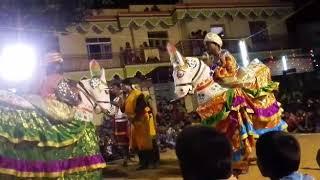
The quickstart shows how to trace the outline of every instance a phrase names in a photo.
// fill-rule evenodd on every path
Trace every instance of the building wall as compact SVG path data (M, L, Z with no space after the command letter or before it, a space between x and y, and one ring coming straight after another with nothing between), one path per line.
M144 42L148 42L148 32L161 31L167 31L168 33L168 38L171 43L177 43L181 38L181 33L178 25L176 23L176 25L169 27L164 27L160 25L161 26L155 27L148 27L144 26L139 28L133 28L133 33L135 41L136 48L138 48Z
M148 7L150 11L153 5L130 5L129 7L129 11L132 12L143 12L146 7ZM176 5L158 5L157 3L157 7L162 11L169 11L174 10L175 6Z
M99 15L112 16L116 16L120 13L128 13L129 11L129 9L104 9L100 10L97 10L97 11Z
M229 4L246 3L253 3L270 2L274 2L277 0L259 0L259 2L256 0L228 0L227 3ZM183 0L183 3L208 3L212 4L217 3L226 3L226 0ZM280 2L280 0L277 1Z
M129 29L123 29L123 30L119 32L113 33L107 30L99 34L91 30L88 32L84 34L76 33L71 33L67 35L61 35L59 36L59 40L60 50L63 55L67 57L72 57L73 60L77 59L79 60L83 60L88 58L87 55L86 38L97 38L101 37L107 38L111 38L112 49L113 55L112 60L105 60L100 62L103 66L112 68L113 67L120 67L121 63L120 62L120 58L119 54L120 50L120 47L125 47L125 43L128 42L132 45L132 42L130 33Z
M59 35L59 40L60 52L65 55L87 55L87 52L85 40L85 36L81 34L77 33L70 33L72 34L64 35Z
M269 26L274 24L278 24L272 27L269 31L269 35L282 35L287 34L287 32L286 23L279 18L275 16L270 17L266 18L260 17L252 18L254 17L248 17L250 18L235 16L237 17L226 17L218 19L214 17L206 18L198 18L190 20L185 20L186 28L186 30L190 35L192 31L202 30L205 31L210 31L211 24L212 25L223 25L225 29L225 33L226 37L233 38L237 38L246 37L250 35L249 21L265 21L268 27Z
M190 33L195 31L200 30L209 32L211 25L223 25L224 27L225 35L226 39L231 38L239 39L247 37L251 35L249 24L250 21L265 21L268 27L272 27L268 30L269 36L276 36L287 35L287 31L286 22L281 20L281 18L276 16L266 17L244 17L240 16L232 17L226 16L222 18L211 17L207 18L201 17L193 19L187 19L183 21L184 27L184 39L186 39L192 34ZM246 42L250 45L251 41Z
M224 27L226 38L234 38L238 39L250 36L249 21L265 21L268 26L272 26L268 31L270 36L279 35L286 35L287 33L286 23L279 17L275 15L270 17L264 16L257 17L253 16L246 17L239 15L235 17L225 16L223 18L213 17L206 18L202 16L194 19L188 18L179 21L173 26L166 26L161 24L156 27L152 27L148 25L143 25L140 27L124 28L121 29L120 32L111 32L106 29L100 34L90 30L84 33L71 33L67 35L60 35L59 38L60 49L62 54L68 56L77 55L79 60L87 59L87 51L85 39L90 38L106 37L111 39L113 56L112 60L103 61L103 65L110 68L121 66L119 55L120 47L125 47L125 43L129 42L132 47L138 48L144 42L148 42L148 32L157 31L167 31L169 40L171 43L175 44L182 40L189 39L191 32L200 30L209 32L211 25L223 25ZM102 10L98 13L105 15L117 15L118 12L125 12L129 11L134 12L143 11L146 6L144 5L133 5L127 10L123 9L109 10ZM169 10L175 6L170 5L159 5L159 9ZM250 41L251 40L247 41L250 46ZM134 40L134 44L132 40L132 36Z

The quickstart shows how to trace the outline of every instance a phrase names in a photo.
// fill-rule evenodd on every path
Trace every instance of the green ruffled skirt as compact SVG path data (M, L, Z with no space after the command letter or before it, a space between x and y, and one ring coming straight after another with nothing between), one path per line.
M30 109L12 106L0 102L0 179L38 178L73 179L101 179L101 169L106 166L103 158L100 152L94 125L90 122L86 122L75 119L69 122L61 122L53 121L36 109Z

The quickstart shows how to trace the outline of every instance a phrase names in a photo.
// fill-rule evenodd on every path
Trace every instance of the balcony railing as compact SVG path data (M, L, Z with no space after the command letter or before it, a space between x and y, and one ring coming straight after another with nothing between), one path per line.
M289 42L288 36L284 36L282 35L280 36L269 36L269 38L267 41L253 42L249 39L247 42L247 48L249 52L264 51L269 51L283 49L289 49L291 48ZM186 40L180 41L177 45L178 49L186 56L198 56L202 55L205 50L204 44L202 39L188 39L190 40ZM239 53L239 40L232 40L227 39L223 40L223 44L224 42L223 48L226 49L232 53Z
M121 68L128 65L151 64L156 63L169 62L169 56L167 52L156 48L145 48L141 49L127 49L121 52L107 53L96 53L87 55L85 54L79 55L63 54L64 62L64 70L68 72L73 71L85 71L89 69L89 60L94 59L98 61L102 67L107 68Z
M89 59L104 60L112 59L113 55L112 57L112 53L91 53L87 56L89 56Z

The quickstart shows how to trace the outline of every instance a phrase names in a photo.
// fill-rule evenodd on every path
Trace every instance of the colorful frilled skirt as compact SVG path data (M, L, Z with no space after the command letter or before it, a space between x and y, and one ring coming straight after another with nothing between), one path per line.
M21 179L25 178L32 179L45 178L68 179L102 179L101 169L106 166L105 162L100 153L100 151L94 125L89 122L80 121L75 119L69 122L62 122L52 121L35 109L27 109L11 106L7 104L0 103L0 179Z
M230 140L232 144L234 152L234 160L237 161L251 153L253 148L255 145L255 139L266 132L273 131L286 131L287 125L281 118L282 110L273 93L275 86L272 82L267 86L254 91L250 91L242 88L232 88L222 94L215 97L210 101L200 105L197 109L198 114L202 117L202 125L214 127L218 130L226 135Z

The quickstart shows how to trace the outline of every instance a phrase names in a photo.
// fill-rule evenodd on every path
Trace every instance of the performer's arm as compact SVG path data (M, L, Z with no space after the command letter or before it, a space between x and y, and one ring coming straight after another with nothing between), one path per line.
M215 72L215 77L219 79L222 79L228 77L232 77L236 76L237 70L237 64L235 58L229 53L226 54L226 55L221 58L221 63L222 65L217 68Z

